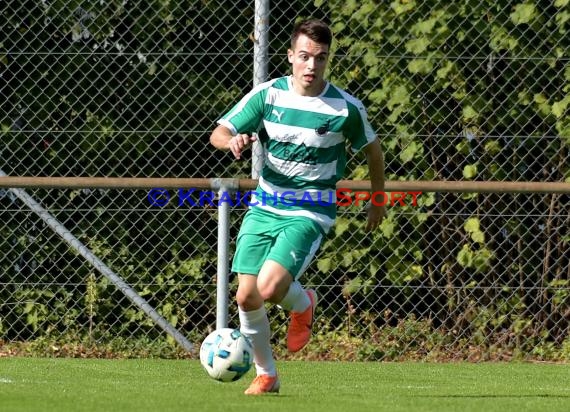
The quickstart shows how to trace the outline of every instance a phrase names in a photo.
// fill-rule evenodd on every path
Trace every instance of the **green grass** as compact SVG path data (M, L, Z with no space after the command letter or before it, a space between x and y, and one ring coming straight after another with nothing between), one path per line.
M0 408L3 412L32 411L133 411L265 411L310 412L405 411L517 411L570 411L570 365L514 363L485 363L479 364L457 363L442 364L430 363L371 363L317 362L290 361L278 363L282 385L280 394L255 397L242 395L253 376L252 370L241 381L225 384L216 382L208 378L197 361L169 360L118 360L23 358L0 358Z

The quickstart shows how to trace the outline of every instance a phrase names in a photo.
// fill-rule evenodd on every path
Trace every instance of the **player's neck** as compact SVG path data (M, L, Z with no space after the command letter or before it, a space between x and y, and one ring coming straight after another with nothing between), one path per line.
M320 83L315 85L308 88L303 87L296 82L292 75L291 80L292 87L294 92L301 96L308 97L315 97L321 95L325 89L327 84L326 80L322 79Z

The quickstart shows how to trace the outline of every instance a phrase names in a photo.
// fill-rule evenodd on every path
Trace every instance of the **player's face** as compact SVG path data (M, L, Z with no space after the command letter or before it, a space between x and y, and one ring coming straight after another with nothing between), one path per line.
M322 92L325 85L324 76L328 60L329 53L329 49L328 45L315 42L305 35L300 35L296 41L294 49L288 49L288 61L292 64L293 84L295 91L300 94L306 96L317 96Z

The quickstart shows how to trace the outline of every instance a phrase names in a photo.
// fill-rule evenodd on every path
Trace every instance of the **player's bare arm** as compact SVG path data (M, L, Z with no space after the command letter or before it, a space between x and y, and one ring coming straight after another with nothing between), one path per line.
M251 145L252 142L256 140L257 137L239 133L233 136L230 129L222 125L218 125L213 131L210 137L210 141L213 146L219 149L231 151L236 159L240 159L242 151Z
M372 193L384 191L385 185L385 178L384 171L385 169L384 158L380 143L378 139L376 139L364 148L368 164ZM380 206L370 203L367 213L368 213L368 218L366 226L366 231L371 231L376 229L380 224L386 215L386 211L385 206Z

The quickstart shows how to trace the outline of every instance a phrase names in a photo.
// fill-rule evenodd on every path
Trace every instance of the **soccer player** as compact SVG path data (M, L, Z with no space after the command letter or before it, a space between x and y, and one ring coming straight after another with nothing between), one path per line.
M230 150L237 160L257 137L263 148L263 170L238 235L232 270L238 274L238 289L236 295L241 331L252 340L257 375L244 394L253 395L279 391L280 384L270 341L270 326L264 303L268 301L290 311L291 317L287 337L288 350L295 353L309 343L318 295L311 289L305 290L298 279L315 256L323 238L333 225L336 214L336 183L343 175L346 163L346 145L355 153L362 149L367 156L372 191L384 191L384 161L381 146L367 119L366 111L361 101L324 79L332 38L331 30L323 21L311 19L295 24L291 36L291 45L286 54L292 69L292 75L271 80L255 87L228 112L219 119L210 137L210 143L218 149ZM369 204L366 231L376 229L385 215L384 207Z

